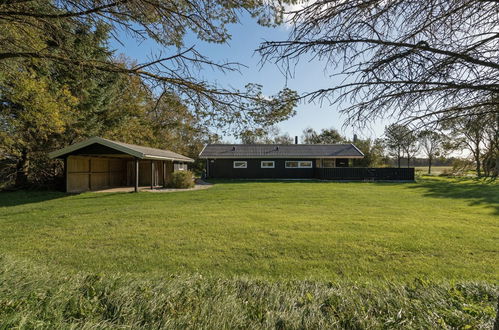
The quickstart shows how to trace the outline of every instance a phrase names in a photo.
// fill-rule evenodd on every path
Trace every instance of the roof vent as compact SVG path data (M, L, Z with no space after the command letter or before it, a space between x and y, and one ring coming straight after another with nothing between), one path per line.
M232 151L235 151L236 149L236 147L234 145L232 148Z
M276 146L276 151L279 151L279 146Z

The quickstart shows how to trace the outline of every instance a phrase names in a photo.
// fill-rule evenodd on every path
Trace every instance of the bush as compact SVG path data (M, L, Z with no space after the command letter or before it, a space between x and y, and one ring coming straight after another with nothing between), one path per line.
M168 187L181 189L190 188L194 187L194 177L192 172L190 171L182 170L184 171L177 171L173 173L170 179L169 185L170 186Z

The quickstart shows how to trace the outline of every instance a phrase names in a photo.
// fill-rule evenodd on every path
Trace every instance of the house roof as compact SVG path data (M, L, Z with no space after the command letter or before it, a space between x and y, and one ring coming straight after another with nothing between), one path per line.
M208 144L202 151L199 156L201 158L312 158L363 158L364 154L353 144L264 144Z
M98 137L93 137L89 139L49 153L49 158L58 158L77 152L77 151L93 145L101 145L115 150L122 154L126 154L141 159L147 159L168 160L188 162L193 162L194 160L190 158L171 151L130 144L110 140Z

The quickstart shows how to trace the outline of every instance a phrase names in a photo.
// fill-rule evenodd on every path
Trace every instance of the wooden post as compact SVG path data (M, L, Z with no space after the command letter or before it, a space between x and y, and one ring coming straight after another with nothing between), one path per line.
M137 192L138 192L139 180L139 162L138 158L135 158L135 180L134 191Z
M151 191L154 187L154 162L155 161L151 160Z
M66 156L65 158L64 156L64 178L65 178L64 182L65 188L64 187L66 193L69 190L68 187L69 182L68 177L68 157L70 156Z
M92 163L91 158L90 156L88 160L89 164L89 168L88 181L89 190L92 190L91 177L92 179Z
M162 161L163 175L163 186L165 189L167 185L166 178L166 162L164 161Z

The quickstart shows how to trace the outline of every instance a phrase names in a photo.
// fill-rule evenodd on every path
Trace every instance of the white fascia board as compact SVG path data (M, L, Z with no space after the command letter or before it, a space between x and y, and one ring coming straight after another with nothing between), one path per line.
M194 162L194 160L192 159L186 159L167 157L158 156L148 155L144 155L143 159L156 160L167 160L172 161L189 162Z
M362 158L365 156L364 153L353 144L351 144L362 156Z
M122 152L133 156L138 158L143 159L145 155L132 149L116 144L108 140L98 137L94 137L87 140L80 142L59 150L49 153L49 158L55 158L72 152L90 145L96 143L103 145Z

